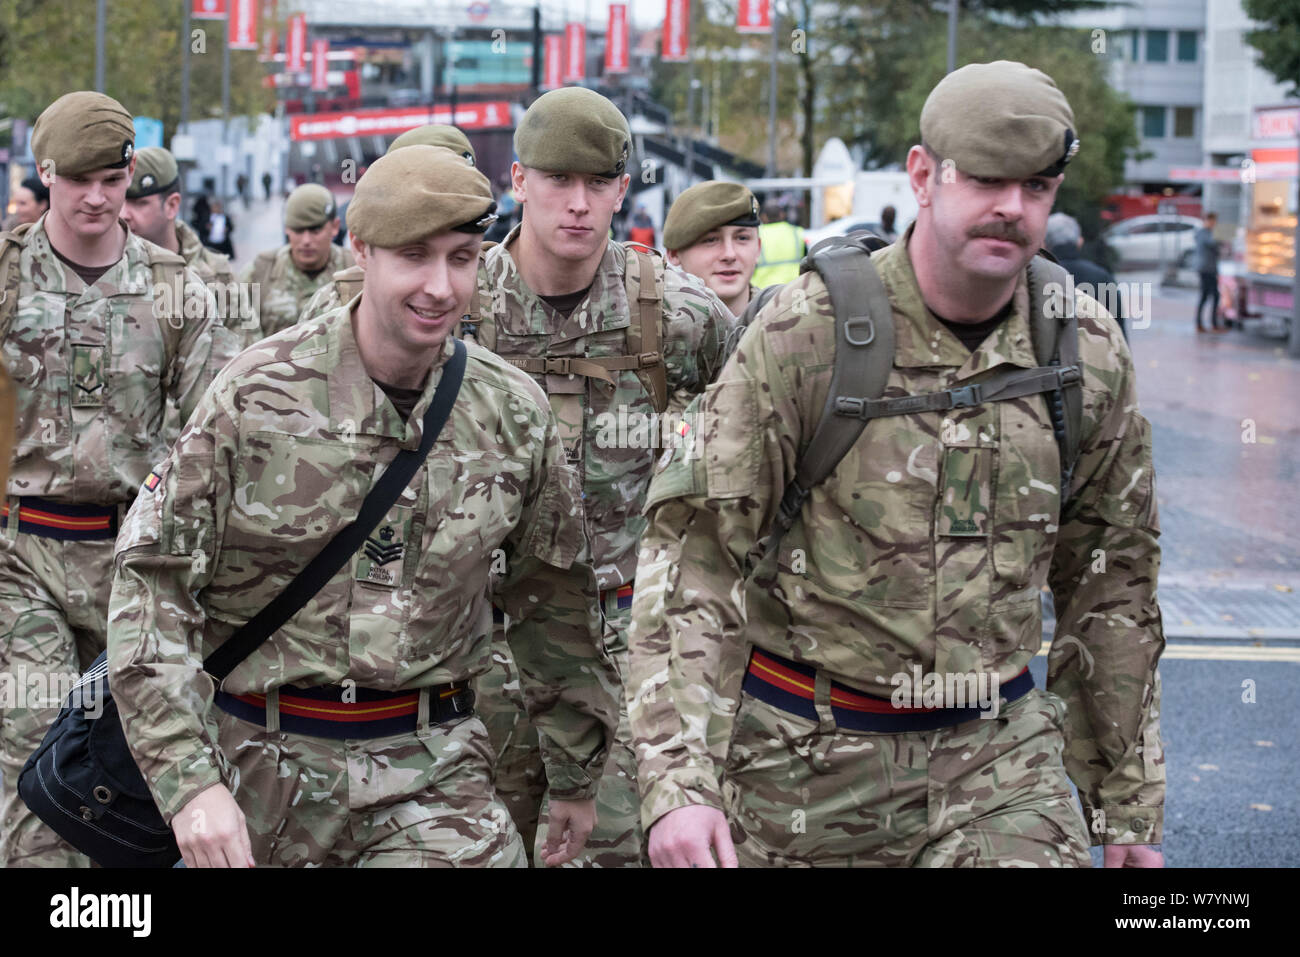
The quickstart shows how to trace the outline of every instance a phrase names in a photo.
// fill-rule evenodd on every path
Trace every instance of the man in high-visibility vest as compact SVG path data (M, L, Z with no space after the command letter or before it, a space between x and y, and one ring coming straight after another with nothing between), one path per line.
M762 215L763 223L759 228L759 237L761 244L761 255L751 283L760 290L767 286L787 282L799 276L799 263L807 252L803 229L789 222L783 209L770 201L764 206Z

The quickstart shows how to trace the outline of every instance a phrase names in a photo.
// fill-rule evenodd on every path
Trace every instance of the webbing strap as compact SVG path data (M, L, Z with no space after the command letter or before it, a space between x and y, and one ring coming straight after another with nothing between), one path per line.
M625 269L625 274L629 311L632 312L634 300L636 313L631 319L627 332L627 342L629 351L634 359L639 364L625 367L643 370L637 374L651 398L655 411L662 412L668 407L666 367L663 362L661 339L661 300L654 260L650 254L640 249L624 247L628 254ZM648 356L652 361L644 361ZM611 369L620 367L606 366Z
M836 396L834 412L838 415L864 421L880 417L972 407L988 401L1002 401L1059 389L1080 380L1081 372L1077 365L1006 371L981 382L942 391L887 399L865 400L852 397Z

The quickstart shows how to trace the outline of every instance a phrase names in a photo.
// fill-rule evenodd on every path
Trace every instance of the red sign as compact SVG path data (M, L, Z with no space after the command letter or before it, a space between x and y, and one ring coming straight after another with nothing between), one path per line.
M1254 140L1280 139L1295 140L1300 133L1300 108L1295 107L1281 108L1257 109L1254 115Z
M295 14L289 18L287 27L286 48L286 58L285 71L300 72L305 69L305 59L307 24L305 14Z
M269 60L273 59L278 51L277 12L277 0L263 0L261 10L262 33L259 59Z
M312 75L311 90L316 91L324 91L328 89L327 77L329 41L325 39L315 39L312 45Z
M661 59L665 62L684 62L688 60L689 28L689 0L667 0L663 30L663 46Z
M291 139L296 141L329 139L367 135L394 135L429 123L450 124L464 129L509 129L512 125L509 103L505 101L458 104L453 118L450 106L437 106L431 111L426 107L348 111L333 113L304 114L291 116Z
M585 75L585 27L582 23L570 22L565 25L565 49L563 73L562 79L565 83L583 79Z
M769 33L771 29L770 10L770 0L739 0L738 5L736 30L742 33Z
M609 7L609 15L606 38L604 67L607 74L626 73L628 69L628 36L627 5L623 3L612 3Z
M544 72L542 85L544 89L557 89L563 85L562 78L563 55L562 50L562 37L558 35L545 35L544 40Z
M196 19L209 19L218 20L226 18L226 0L192 0L191 18Z
M257 31L257 0L230 0L230 14L227 31L229 48L233 50L258 50Z

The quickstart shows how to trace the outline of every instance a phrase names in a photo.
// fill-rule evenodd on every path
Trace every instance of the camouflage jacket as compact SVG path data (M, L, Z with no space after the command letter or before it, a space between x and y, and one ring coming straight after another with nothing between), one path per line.
M675 807L698 802L720 806L718 783L750 645L812 665L843 683L888 700L899 672L995 672L1004 683L1024 669L1041 645L1041 589L1051 586L1059 620L1049 659L1048 688L1068 703L1065 764L1080 792L1095 842L1159 842L1164 790L1157 663L1165 641L1156 596L1159 548L1149 423L1139 414L1131 354L1113 319L1091 298L1078 294L1080 360L1084 371L1082 445L1065 514L1060 514L1059 454L1044 396L872 420L833 474L814 491L776 553L759 557L782 495L823 408L833 365L834 325L829 295L814 272L784 286L742 337L735 354L699 403L698 438L661 462L649 491L633 609L629 702L646 826ZM924 306L904 244L898 243L872 256L893 303L897 345L885 397L931 392L982 380L999 367L1035 367L1023 273L1011 316L971 354Z
M576 393L582 407L580 424L583 500L594 563L601 590L631 582L636 566L636 545L646 525L640 511L662 438L673 419L656 417L651 399L634 371L615 372L615 386L596 379L562 375L536 375L556 408L556 396ZM636 319L629 308L624 278L628 254L620 243L609 242L587 297L565 318L528 289L509 250L521 227L516 226L502 243L486 252L479 274L480 324L471 334L505 359L574 356L622 356L628 353L626 330ZM678 269L664 269L661 337L669 394L668 412L678 414L711 382L726 360L726 344L735 319L704 283Z
M591 797L599 777L604 741L616 722L616 674L602 647L594 574L575 558L584 545L577 477L566 465L544 397L527 377L472 344L456 406L427 459L370 539L387 554L398 543L401 557L380 562L367 546L290 620L225 678L223 691L258 694L288 684L312 686L353 681L358 687L394 691L469 679L489 669L490 600L511 617L510 646L521 666L527 706L541 731L550 787L556 797ZM112 685L134 755L166 817L224 774L211 712L213 686L200 662L279 593L344 525L354 520L365 497L399 449L419 446L425 412L440 378L441 359L406 424L362 366L347 309L340 309L263 341L237 358L217 377L183 435L134 504L119 537L108 633ZM490 573L505 571L494 590Z
M89 287L53 253L42 219L22 233L17 309L4 342L4 357L17 388L16 447L7 489L10 495L41 496L68 503L111 505L131 501L154 463L162 460L176 433L164 424L168 400L178 407L182 422L193 411L214 373L231 356L224 343L213 339L215 304L197 275L177 256L128 232L122 258ZM199 292L187 308L169 295L176 282Z
M305 322L318 317L340 305L348 303L360 292L364 279L364 270L355 264L333 274L329 281L318 288L301 312L299 321Z
M203 245L197 233L186 223L179 219L175 220L175 233L180 246L180 254L213 293L218 316L223 326L230 334L232 356L262 338L255 301L250 298L241 300L235 273L228 257Z
M257 291L259 324L261 336L270 336L296 323L300 317L304 308L317 290L332 279L333 273L353 265L353 259L350 252L331 243L329 260L323 269L313 277L309 277L294 264L290 254L290 247L286 244L276 251L265 280ZM240 282L254 282L257 264L256 259L240 273Z

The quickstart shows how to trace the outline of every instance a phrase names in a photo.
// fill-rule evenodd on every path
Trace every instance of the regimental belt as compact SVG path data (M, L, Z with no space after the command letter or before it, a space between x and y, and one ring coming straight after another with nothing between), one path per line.
M279 731L335 739L377 738L413 732L418 728L420 691L395 692L332 685L307 688L285 686L278 690ZM473 711L474 693L464 681L429 688L429 723L434 724L447 722L469 715ZM217 691L214 703L233 716L266 728L267 696L262 694L233 694Z
M17 497L18 531L49 538L73 541L115 539L118 531L118 506L86 505L62 503L39 497ZM0 517L8 529L11 506L7 501L0 509Z
M891 699L869 695L832 680L829 694L831 709L838 729L894 733L931 730L952 726L981 716L985 712L978 706L945 708L897 707ZM815 722L820 721L815 704L816 669L755 648L751 655L742 690L776 708ZM1028 668L997 689L1002 708L1022 697L1035 686Z

